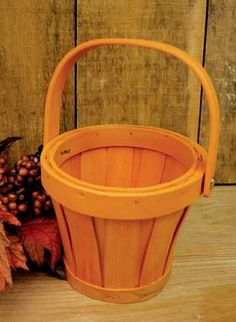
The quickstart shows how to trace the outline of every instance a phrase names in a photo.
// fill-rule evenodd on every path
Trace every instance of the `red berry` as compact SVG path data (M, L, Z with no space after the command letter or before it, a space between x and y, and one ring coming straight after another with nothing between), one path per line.
M7 207L3 205L0 204L0 210L2 211L6 211L7 209Z
M51 200L47 200L45 203L44 208L46 210L48 210L52 208L52 204Z
M36 199L38 197L39 193L37 191L33 191L35 192L32 192L32 198Z
M11 210L15 210L17 207L17 206L16 202L11 202L8 204L8 208Z
M9 200L10 199L6 196L3 196L1 199L2 203L4 204L8 204Z
M29 157L25 155L22 155L21 158L22 161L28 161L29 159Z
M16 179L18 182L22 182L24 180L22 176L21 175L17 175Z
M39 208L35 208L34 210L34 214L38 216L42 215L41 214L41 210Z
M12 201L16 201L17 199L17 195L13 193L10 193L8 196L9 200Z
M20 168L19 173L20 176L24 176L23 177L28 175L29 173L29 171L25 168Z
M32 169L29 171L29 175L33 177L35 177L37 175L38 171L37 169Z
M21 166L25 167L27 163L27 161L22 161L21 164Z
M40 208L42 207L42 203L40 201L36 200L35 200L33 205L35 206L33 207Z
M25 213L27 211L27 207L26 204L20 204L18 207L18 211L21 213Z
M38 195L37 200L41 202L42 203L44 203L46 200L46 196L44 195Z
M34 162L30 161L29 160L26 164L26 168L29 169L35 168L34 167Z
M9 176L7 179L7 182L12 183L14 183L15 180L13 176Z
M12 168L11 170L10 168L10 174L12 175L16 174L16 170Z
M6 164L6 159L2 157L0 157L0 166L2 166Z

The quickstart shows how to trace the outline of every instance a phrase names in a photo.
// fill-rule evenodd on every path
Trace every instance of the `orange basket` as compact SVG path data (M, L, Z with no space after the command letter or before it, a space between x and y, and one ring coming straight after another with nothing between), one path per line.
M86 42L71 50L61 61L54 72L49 88L46 101L44 139L44 149L41 157L43 185L53 200L64 248L64 262L68 281L74 289L88 296L109 302L128 303L146 300L160 291L169 276L174 248L178 232L189 207L201 194L208 196L211 190L215 168L219 127L219 110L217 98L211 80L202 66L183 51L172 46L152 41L129 39L99 39ZM200 81L209 107L209 147L207 152L201 146L182 135L165 129L134 125L106 125L81 128L59 135L60 107L65 82L75 62L90 50L105 45L123 45L136 46L161 51L177 58L186 64L193 71Z

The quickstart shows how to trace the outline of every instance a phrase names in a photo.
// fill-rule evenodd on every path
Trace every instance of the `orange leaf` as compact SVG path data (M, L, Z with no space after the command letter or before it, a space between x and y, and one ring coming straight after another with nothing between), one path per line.
M44 260L44 249L47 249L50 253L50 265L53 271L55 269L55 265L59 260L61 256L61 240L59 231L57 223L55 218L49 218L44 217L29 221L24 223L20 229L21 241L27 252L31 260L39 266L43 264Z
M27 260L22 246L18 237L16 236L8 236L9 244L9 248L8 246L7 252L9 263L11 268L15 269L20 268L24 268L22 269L28 270L28 268L26 264L26 260Z
M6 248L9 246L9 242L6 236L3 225L0 221L0 292L3 292L5 289L5 285L7 284L10 286L12 286L12 281L10 265L8 260Z

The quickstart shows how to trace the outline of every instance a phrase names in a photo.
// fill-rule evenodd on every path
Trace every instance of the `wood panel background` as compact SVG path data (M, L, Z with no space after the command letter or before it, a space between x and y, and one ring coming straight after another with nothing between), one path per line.
M236 183L235 137L236 131L236 97L235 93L236 75L236 45L235 34L236 4L234 0L129 0L125 1L121 0L54 0L40 1L22 0L17 2L12 0L0 0L0 110L1 116L0 139L12 135L21 135L24 139L16 145L11 155L13 160L23 153L32 153L42 141L44 103L48 84L53 71L60 58L76 43L99 37L131 37L157 40L180 47L205 65L216 87L221 107L221 133L217 169L217 183ZM80 126L107 123L136 123L163 127L178 131L207 145L207 115L203 96L199 85L193 74L176 60L160 53L125 47L106 47L90 53L79 62L77 68L68 81L63 102L62 130L72 129L76 123Z

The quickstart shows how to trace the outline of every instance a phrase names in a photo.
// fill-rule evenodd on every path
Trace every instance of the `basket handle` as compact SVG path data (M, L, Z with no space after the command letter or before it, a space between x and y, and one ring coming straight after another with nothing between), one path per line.
M60 114L60 109L62 101L62 95L64 88L65 82L73 66L79 58L85 55L89 50L106 45L125 45L141 47L161 51L177 58L188 66L193 71L200 81L204 91L209 110L209 136L208 159L207 163L203 189L203 195L208 197L214 182L213 176L215 171L216 161L219 130L219 107L217 97L211 80L204 68L195 60L183 51L173 46L153 41L133 39L114 38L109 38L107 39L97 39L82 43L67 53L57 66L50 82L46 99L44 126L44 144L46 144L59 134Z

